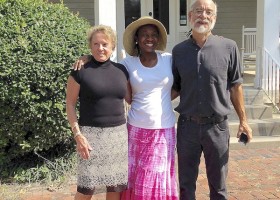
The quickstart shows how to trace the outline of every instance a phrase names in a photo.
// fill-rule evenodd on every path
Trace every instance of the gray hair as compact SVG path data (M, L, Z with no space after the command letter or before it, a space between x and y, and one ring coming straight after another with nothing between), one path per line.
M212 0L211 0L214 4L214 11L216 16L218 11L217 8L218 7L217 3ZM198 0L195 0L191 5L191 10L194 10L194 7L197 1Z

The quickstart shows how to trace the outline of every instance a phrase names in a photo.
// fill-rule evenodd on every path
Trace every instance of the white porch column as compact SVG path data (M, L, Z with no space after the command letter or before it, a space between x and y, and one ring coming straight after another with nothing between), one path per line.
M257 24L256 29L257 27L256 43L257 47L256 58L256 73L254 83L255 88L262 88L262 83L264 82L263 78L263 59L262 50L264 46L264 4L265 4L263 0L257 0Z
M117 30L116 13L116 0L94 0L95 19L95 25L102 24L110 26L115 30ZM111 60L116 62L117 60L117 46L116 49L111 58Z
M263 63L263 59L262 50L263 48L267 49L270 55L279 63L280 61L280 47L279 40L280 24L279 20L280 20L280 0L257 0L257 46L258 50L257 55L256 72L255 83L255 87L259 88L263 88L264 79L263 74L264 67Z

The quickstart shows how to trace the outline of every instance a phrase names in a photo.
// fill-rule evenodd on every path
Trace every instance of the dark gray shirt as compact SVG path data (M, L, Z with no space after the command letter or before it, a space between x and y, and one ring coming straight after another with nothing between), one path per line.
M235 83L242 83L241 67L240 63L238 47L234 41L226 38L210 35L203 47L201 49L192 38L189 39L180 43L174 47L172 52L173 58L173 70L174 80L173 89L180 93L180 104L174 109L178 112L187 116L224 116L229 114L231 109L230 106L230 95L229 90Z

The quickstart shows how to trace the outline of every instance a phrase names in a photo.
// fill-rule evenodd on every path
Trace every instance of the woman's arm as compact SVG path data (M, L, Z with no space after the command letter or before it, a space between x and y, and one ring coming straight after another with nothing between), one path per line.
M78 122L77 123L76 106L80 89L80 85L76 82L72 76L69 76L68 80L67 81L66 101L66 111L68 120L72 130L74 127Z
M92 149L89 144L87 140L82 134L80 130L79 125L77 119L76 110L76 106L79 94L80 89L80 85L76 82L72 76L69 76L67 83L66 100L66 111L68 120L71 127L71 129L74 134L74 138L77 144L77 150L83 159L88 159L90 155L89 153Z
M132 101L132 91L130 82L128 80L127 87L127 92L125 97L125 101L130 105Z

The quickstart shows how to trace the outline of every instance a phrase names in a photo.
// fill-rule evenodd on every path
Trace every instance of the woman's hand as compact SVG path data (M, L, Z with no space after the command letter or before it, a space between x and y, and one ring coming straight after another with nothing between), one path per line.
M90 151L92 151L92 148L85 137L81 134L77 136L76 135L75 141L76 139L77 146L76 148L78 153L82 158L87 160L88 158L89 160L90 155Z

